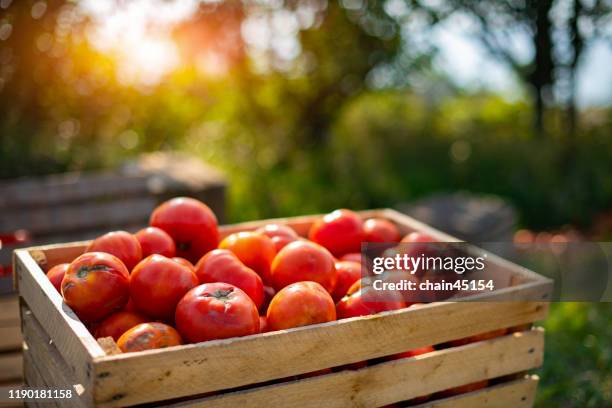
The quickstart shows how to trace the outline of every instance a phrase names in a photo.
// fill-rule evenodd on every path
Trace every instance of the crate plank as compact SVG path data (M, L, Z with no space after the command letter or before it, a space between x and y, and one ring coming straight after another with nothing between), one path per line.
M12 321L19 320L19 304L17 295L8 295L4 296L0 296L0 327L8 326L9 321L12 325Z
M346 319L329 323L241 338L209 342L166 349L124 354L98 359L95 365L95 401L104 402L121 395L123 403L138 403L225 389L276 379L383 356L493 330L502 327L511 327L543 319L547 313L547 304L521 302L453 303L449 302L390 312L360 318ZM202 376L202 372L224 372L222 376ZM160 385L154 389L144 386L152 383ZM267 363L273 355L275 364Z
M50 388L54 386L46 378L53 378L43 374L38 369L35 359L30 354L28 349L24 349L24 370L26 381L26 386L34 388ZM53 407L63 407L58 401L28 401L24 403L26 407L44 408ZM66 404L66 406L70 406L70 404Z
M415 406L414 408L471 408L475 407L492 408L505 408L509 407L518 408L529 408L533 406L534 401L539 378L534 375L529 375L524 378L488 387L484 389L449 398L429 402Z
M56 290L37 264L26 250L15 251L14 260L15 270L19 293L49 336L55 343L68 364L75 373L76 377L82 379L88 379L91 372L91 362L93 358L104 356L103 351L84 325L70 308L64 304L61 296Z
M351 370L300 380L178 403L170 406L183 407L205 406L209 408L227 408L239 406L251 406L255 407L274 406L326 407L367 406L381 406L430 394L456 386L471 383L537 367L542 364L544 339L543 330L534 330L458 347L438 351L412 358L391 361L355 371ZM469 399L473 401L482 401L483 397L479 395ZM482 406L477 404L464 406Z
M24 355L28 356L26 360L27 364L33 364L45 380L47 386L52 388L71 389L75 395L75 398L63 401L62 405L67 404L74 407L82 407L87 405L86 401L91 395L85 387L88 384L80 384L78 379L59 352L56 346L45 333L44 329L32 314L25 304L22 309L23 323L23 330L24 340L27 347L24 351Z
M22 356L20 351L13 351L15 352L0 353L0 382L15 380L19 380L23 377L23 373L22 369L23 361Z
M0 326L0 352L16 351L20 350L22 344L22 340L20 324L19 320L11 322L11 326Z

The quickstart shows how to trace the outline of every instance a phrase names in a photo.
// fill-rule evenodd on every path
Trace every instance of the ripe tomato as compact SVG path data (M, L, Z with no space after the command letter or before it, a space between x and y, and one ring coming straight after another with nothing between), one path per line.
M68 263L63 263L54 266L48 271L46 275L58 292L61 292L61 283L70 264Z
M142 259L142 250L139 241L131 234L125 231L116 231L114 232L110 232L99 237L92 241L86 250L86 252L104 252L115 256L121 260L129 271Z
M437 240L430 236L424 233L418 232L415 231L408 234L404 237L402 238L401 242L404 243L416 243L423 242L428 243L437 242Z
M259 316L260 324L260 333L264 333L269 331L269 329L266 316Z
M272 241L274 245L277 253L289 243L299 239L298 234L290 227L286 225L278 224L268 224L256 230L255 232L268 236Z
M141 246L142 250L142 257L145 258L153 254L159 254L171 258L175 256L176 252L176 247L172 238L165 231L155 227L148 227L138 231L135 235Z
M196 273L200 284L207 283L222 282L231 284L243 290L253 301L258 308L263 304L264 298L264 292L262 280L254 271L243 264L233 252L225 249L217 249L208 253L200 260L196 266Z
M444 397L445 398L465 393L474 391L488 387L488 380L483 380L474 383L468 384L462 386L456 387L443 391L439 393L440 397Z
M363 229L364 235L363 240L367 242L398 242L401 237L398 228L391 222L385 219L379 218L372 218L365 221L363 225Z
M278 292L272 300L268 308L267 315L268 325L271 331L279 330L336 320L336 312L333 300L327 291L319 283L308 281L294 283L287 286Z
M340 261L348 261L360 263L362 262L362 257L361 253L357 252L353 253L348 253L344 255L339 258Z
M171 320L174 315L176 305L187 292L199 284L197 276L186 267L181 265L174 261L161 255L151 255L142 261L134 268L130 280L130 295L137 309L147 315L157 319Z
M134 352L152 349L171 347L183 344L182 338L174 328L164 323L153 322L149 323L142 323L133 327L121 335L117 342L118 347L124 352Z
M231 251L248 267L254 270L262 279L264 283L270 283L270 266L276 254L275 246L270 238L264 235L253 232L239 232L227 236L219 245L219 249L227 249Z
M194 265L189 261L184 258L178 257L173 257L172 260L186 267L195 273L196 270Z
M179 197L165 202L155 209L150 218L150 225L162 229L172 237L176 245L177 255L195 263L204 255L211 250L216 248L219 241L218 225L216 217L210 208L203 203L193 198Z
M271 272L272 284L277 291L292 283L303 281L313 281L322 285L330 294L336 286L337 278L337 273L334 264L334 258L325 248L317 244L306 241L297 241L289 244L278 253L272 264Z
M434 347L430 346L427 346L419 348L400 353L396 354L389 358L390 360L404 358L412 357L428 353L435 351Z
M272 287L268 286L264 286L264 300L263 304L259 307L260 312L265 314L269 305L269 304L274 296L275 296L276 292Z
M112 314L100 322L96 329L95 334L95 338L111 337L117 342L121 335L130 329L142 323L150 322L150 319L140 313L127 311L123 310Z
M61 292L65 303L70 306L80 319L86 322L94 322L100 320L114 312L122 309L127 303L129 299L129 273L124 264L116 257L106 253L96 252L92 253L86 253L76 258L68 267L61 285Z
M407 306L399 293L387 291L384 292L376 291L370 283L368 278L364 278L355 282L348 291L346 296L341 299L336 306L338 318L345 318L369 315L385 311L401 309ZM363 298L367 292L366 299ZM362 280L364 283L362 288Z
M339 257L347 253L356 252L360 251L363 238L363 223L359 215L351 210L341 209L326 215L314 223L311 227L309 233L309 239L327 248L334 256Z
M361 264L356 262L346 261L339 261L335 263L335 268L337 272L337 283L335 288L331 294L335 302L340 301L347 293L349 289L354 283L360 279L361 275Z
M508 330L504 328L505 329L499 329L484 333L471 336L461 339L450 341L449 345L454 347L463 345L475 342L487 340L503 336L507 333Z
M209 283L200 285L189 291L177 305L175 320L177 329L187 341L194 343L210 340L250 335L258 333L260 321L257 308L251 299L245 292L233 285L225 283Z

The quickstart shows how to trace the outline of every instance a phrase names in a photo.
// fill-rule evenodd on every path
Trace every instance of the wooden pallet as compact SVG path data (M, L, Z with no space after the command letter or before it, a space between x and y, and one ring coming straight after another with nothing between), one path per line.
M296 380L293 376L385 356L430 345L438 344L497 329L528 325L546 318L552 283L547 279L488 253L489 273L495 275L498 289L477 302L444 302L282 331L136 353L109 355L83 325L46 278L41 267L71 260L83 252L86 242L16 250L14 261L21 304L26 382L33 386L69 387L79 393L79 397L60 405L110 407L150 403L154 405L219 407L250 406L299 406L310 407L381 406L422 396L487 379L493 379L490 387L450 398L433 400L421 406L446 407L450 406L527 407L533 404L537 378L524 374L542 364L544 341L543 330L538 328L520 331L489 340L438 350L421 356L384 362L356 370L344 370ZM363 217L384 217L396 223L403 234L416 230L425 232L440 240L455 240L391 209L361 212ZM272 221L287 223L303 236L317 216L307 216ZM243 230L252 230L272 220L221 227L222 235Z

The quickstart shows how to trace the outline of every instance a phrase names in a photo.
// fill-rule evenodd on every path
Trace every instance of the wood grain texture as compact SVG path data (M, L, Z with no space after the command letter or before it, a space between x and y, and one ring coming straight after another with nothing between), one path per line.
M24 339L26 346L24 349L24 359L27 354L26 365L33 364L36 370L42 377L47 385L53 388L70 389L74 393L75 397L69 400L62 401L62 405L76 407L86 406L91 397L91 389L86 388L89 384L82 384L60 353L54 343L45 332L43 327L30 312L26 305L22 307L23 331Z
M14 263L19 293L42 326L44 330L53 341L75 375L82 382L87 382L91 373L91 363L93 358L104 356L104 352L99 345L76 315L63 301L62 297L56 290L27 250L20 250L15 252Z
M17 380L23 378L23 359L20 351L13 351L15 352L0 353L0 382L10 381Z
M414 407L415 408L471 408L475 407L490 408L529 408L533 407L539 378L533 374L520 379L488 387L484 389L449 398L425 403Z
M329 323L241 338L209 342L166 349L124 354L97 359L94 366L95 401L104 402L121 397L121 401L127 404L146 402L231 388L276 379L383 356L481 333L504 327L511 327L543 319L547 313L547 305L542 303L488 303L450 303L432 304L360 318L347 319ZM202 373L221 373L225 375L202 376ZM152 389L145 385L154 383L160 385ZM273 355L274 364L268 363Z
M15 320L19 322L19 303L17 295L7 295L5 296L0 296L0 327L8 326L12 324Z
M20 324L19 320L15 320L10 326L0 326L0 353L3 353L13 351L19 351L21 347L22 341L21 331Z
M170 406L183 407L227 408L241 406L257 407L286 406L311 408L374 407L381 406L430 394L453 387L538 367L542 363L544 339L542 330L533 330L490 340L438 351L416 357L392 361L357 370L349 370L336 373L194 400L181 402ZM471 396L470 400L477 402L487 399L480 396ZM474 407L482 406L477 404L459 406ZM512 394L506 393L499 396Z

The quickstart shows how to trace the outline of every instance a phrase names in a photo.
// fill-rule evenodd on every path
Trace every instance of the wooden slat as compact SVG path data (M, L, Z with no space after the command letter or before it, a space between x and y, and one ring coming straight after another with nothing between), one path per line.
M193 345L99 358L95 363L95 401L104 402L114 399L129 404L153 401L236 387L276 379L383 356L433 344L437 344L504 327L511 327L543 319L547 313L547 304L522 302L453 303L449 302L383 313L378 315L348 319L317 325L241 338L207 342ZM205 376L201 373L220 373L225 375ZM145 385L152 383L159 384L153 389ZM268 364L272 355L275 364Z
M414 407L415 408L471 408L475 407L490 408L529 408L533 407L539 378L534 375L529 375L524 378L488 387L484 389L440 400L428 402Z
M51 386L47 378L40 373L37 368L34 359L27 348L24 348L24 374L26 381L26 386L34 388L50 388ZM24 403L26 407L42 408L53 407L61 407L58 403L51 401L46 402L40 401L29 401Z
M74 372L68 365L50 338L46 335L42 326L30 312L26 305L22 308L24 340L27 346L23 354L28 356L25 360L26 365L33 365L38 373L42 376L47 386L54 388L69 389L74 393L75 397L69 400L63 400L61 404L65 406L80 407L88 405L87 400L92 394L85 388L88 384L81 384L74 374Z
M351 370L295 381L225 394L197 400L177 403L176 407L188 407L205 406L209 408L227 408L241 406L260 407L277 406L324 407L328 408L353 406L358 407L370 407L381 406L430 394L457 386L471 383L537 367L542 364L544 340L543 331L533 330L490 340L438 351L412 358L391 361L355 371ZM483 397L474 397L473 401L482 401ZM472 407L481 406L473 403ZM510 404L505 406L522 406Z
M19 304L17 295L7 295L5 296L0 296L0 327L8 326L7 321L13 322L15 320L19 321Z
M92 359L103 356L104 352L83 324L69 307L63 303L63 299L34 260L26 250L19 250L14 253L14 266L16 274L19 293L51 339L53 340L62 355L79 381L85 383L90 379Z
M20 350L22 342L20 322L19 320L12 322L11 326L0 327L0 352L16 351Z
M0 382L18 380L23 377L22 362L23 361L21 351L12 351L14 352L0 353Z

